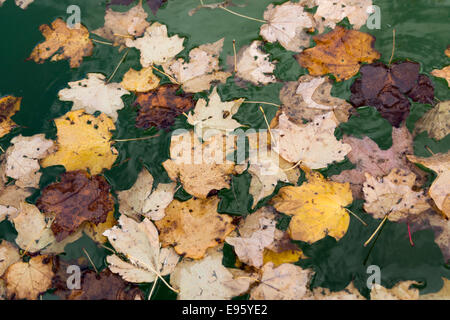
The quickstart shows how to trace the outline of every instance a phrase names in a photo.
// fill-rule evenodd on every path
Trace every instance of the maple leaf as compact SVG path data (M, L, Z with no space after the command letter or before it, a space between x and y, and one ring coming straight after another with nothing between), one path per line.
M446 137L450 132L450 100L439 102L435 107L428 111L416 122L415 127L413 133L416 135L423 131L427 131L429 137L440 140Z
M340 26L336 26L336 28L325 34L314 36L313 39L316 43L316 46L305 50L296 56L298 61L301 66L308 69L311 76L320 76L329 73L334 75L337 81L345 80L349 79L358 73L361 63L370 63L375 60L380 58L380 54L372 48L375 38L369 34L353 30L348 30Z
M51 26L43 24L39 28L46 40L42 43L38 44L33 50L29 58L37 63L42 63L51 57L51 61L57 61L67 59L70 61L70 67L73 68L79 67L82 63L83 57L92 55L93 49L94 47L92 41L89 37L89 32L87 28L80 24L79 28L69 28L65 22L62 19L58 18L51 25Z
M263 265L263 255L264 249L273 243L274 239L276 222L275 222L273 213L261 209L256 212L246 217L246 219L240 223L239 229L240 237L228 237L224 240L234 247L235 252L240 261L254 267L258 268Z
M223 47L224 39L223 38L213 43L204 44L190 51L189 56L189 62L187 62L183 59L172 60L163 65L164 71L175 78L182 85L184 92L199 92L209 89L212 83L220 82L224 83L227 78L231 76L231 72L226 72L220 71L219 61L219 57Z
M416 177L414 173L406 172L400 169L393 169L388 175L382 178L377 178L372 176L366 172L366 181L363 187L365 202L364 207L365 211L372 214L376 218L384 218L388 213L390 221L397 221L407 219L424 211L430 208L424 195L423 192L417 192L412 190Z
M7 241L2 241L0 244L0 278L5 272L9 266L20 260L20 257L19 252L16 246L11 243Z
M223 254L221 250L214 249L210 249L204 259L191 261L185 260L178 264L174 271L171 275L170 282L175 288L179 289L178 300L228 300L247 291L249 287L250 281L244 278L236 279L233 275L230 269L225 268L222 264Z
M159 87L154 90L144 93L138 93L135 104L140 105L141 107L136 118L136 127L146 129L154 126L160 129L167 129L173 125L176 117L193 108L194 106L193 96L190 94L176 94L180 87L177 85L171 84L167 84Z
M22 98L15 97L11 96L7 96L0 99L0 137L2 137L9 133L11 130L17 126L11 119L12 116L16 114L17 111L19 111Z
M340 141L333 135L338 123L338 121L332 111L327 114L316 116L313 121L304 125L297 125L289 120L287 116L283 113L278 116L278 122L272 131L276 143L273 147L273 150L279 153L281 157L290 162L296 163L300 161L305 165L313 169L323 168L334 161L342 161L351 150L351 146Z
M110 187L106 181L102 176L90 176L86 171L73 171L62 174L60 178L60 182L53 183L43 189L40 197L36 203L37 207L45 214L51 216L55 216L51 228L56 237L57 241L61 241L70 235L76 232L79 227L84 223L88 221L95 224L104 223L107 219L108 214L114 210L114 200L110 192Z
M60 118L55 119L55 124L57 128L57 151L43 159L41 165L45 167L56 165L63 165L69 171L84 169L88 169L93 174L98 174L105 168L110 168L117 158L117 151L112 146L112 134L110 131L115 129L114 122L104 114L101 114L97 117L86 113L82 110L68 112Z
M172 248L160 248L158 233L157 229L150 220L146 219L139 223L132 219L122 215L119 219L120 228L116 226L111 229L105 231L104 234L117 252L128 258L129 262L124 261L117 255L111 255L107 257L109 268L113 273L118 273L125 281L136 283L149 283L155 281L158 276L163 276L171 273L178 262L179 257Z
M15 4L20 7L20 8L25 10L30 4L34 2L34 0L15 0ZM0 0L0 7L1 7L6 0Z
M137 71L131 68L125 73L122 80L121 85L125 90L137 92L141 93L142 92L147 92L151 90L155 89L159 86L160 80L155 74L154 76L153 69L150 67L144 68L139 71Z
M88 73L85 79L68 83L69 87L58 92L58 96L61 101L73 101L72 111L83 109L88 113L93 114L97 111L100 111L111 117L115 122L117 119L117 110L122 109L124 106L121 96L131 93L122 88L120 84L116 83L105 83L105 75L97 73Z
M438 176L437 177L432 184L429 190L429 195L434 201L438 209L442 211L445 216L450 219L450 199L448 187L450 178L450 152L444 153L436 154L429 158L417 157L413 155L407 155L408 160L415 163L418 163L436 172Z
M232 220L230 216L217 213L217 207L220 200L216 195L207 199L197 199L193 198L183 202L174 199L165 210L165 217L161 220L154 222L160 232L160 238L163 246L173 245L176 252L183 256L195 259L201 259L205 254L208 248L218 246L233 230L235 226L231 224Z
M24 262L20 261L13 264L8 268L3 277L5 279L7 292L9 298L33 300L37 300L39 295L51 287L53 274L52 267L52 260L47 256L36 256L31 258L28 262Z
M140 1L136 6L125 12L116 12L109 8L107 8L105 16L105 22L103 27L92 31L92 33L109 40L113 41L115 46L119 45L124 46L127 38L142 36L146 29L151 24L146 21L148 15L144 10Z
M204 132L211 129L220 130L227 130L231 131L241 126L239 122L232 118L238 111L245 99L243 98L231 101L222 101L220 96L217 92L217 87L215 87L210 95L208 102L202 98L198 100L193 111L189 112L187 116L187 122L194 126L196 134L202 138Z
M269 54L265 54L260 48L264 42L258 41L253 41L250 46L245 46L239 50L237 57L237 63L236 68L238 77L251 82L256 85L265 85L276 82L276 77L272 74L275 69L275 64L269 60Z
M143 67L148 67L154 64L160 65L167 62L183 50L184 46L183 45L184 38L180 38L177 34L168 38L167 27L155 21L152 25L147 28L143 37L134 40L130 39L126 39L126 47L134 47L141 51L141 57L140 62Z
M171 159L165 161L162 165L167 172L170 179L173 181L179 180L186 192L196 197L204 199L207 197L211 190L219 190L223 188L228 188L230 184L230 175L234 172L235 163L225 158L229 152L229 147L234 147L235 136L226 136L218 135L212 136L201 144L191 131L180 135L172 135L170 150ZM198 158L199 154L201 158Z
M29 187L38 187L39 180L41 176L40 170L39 160L46 157L54 151L54 144L52 140L46 140L44 134L40 134L29 137L25 137L21 135L14 137L11 141L11 146L7 149L5 154L6 160L2 165L5 175L16 180L15 185L22 188Z
M268 23L261 26L260 35L267 41L272 43L278 41L287 50L295 52L301 52L305 47L309 47L310 37L306 32L309 29L315 27L315 22L311 14L304 11L304 7L298 3L287 2L281 5L275 6L271 4L267 7L264 13L264 20L268 21Z
M274 268L274 264L270 262L264 266L260 271L261 277L259 285L251 290L250 295L250 299L255 300L300 300L307 294L308 290L307 286L313 274L311 270L305 270L298 266L286 263Z
M332 83L330 79L326 77L313 77L309 75L303 75L295 82L289 82L283 86L280 92L280 100L282 104L280 110L286 114L291 121L299 125L304 123L304 120L312 121L316 116L326 114L332 110L339 122L347 122L349 115L349 111L352 106L344 100L331 96Z
M404 62L398 62L389 67L380 62L362 66L360 71L361 77L355 80L350 89L352 93L350 100L353 106L357 107L364 106L372 106L376 108L384 118L388 120L393 126L399 127L402 122L409 116L410 104L408 97L417 102L431 104L433 103L434 95L434 89L430 79L425 75L419 74L420 66L418 63L406 61Z
M315 0L315 5L318 6L314 16L317 21L321 21L326 27L335 28L336 24L347 17L350 23L356 30L361 28L361 26L365 25L370 12L369 10L372 6L372 0L342 0L338 1L328 0Z

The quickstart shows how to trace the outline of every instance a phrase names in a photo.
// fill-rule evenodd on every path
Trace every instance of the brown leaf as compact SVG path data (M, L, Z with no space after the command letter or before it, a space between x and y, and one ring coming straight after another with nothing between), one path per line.
M57 61L65 59L69 59L71 68L79 67L83 59L83 57L92 55L94 45L89 37L89 32L87 28L80 24L79 28L69 28L62 19L58 18L50 25L41 25L39 28L46 40L42 43L38 44L33 50L29 58L37 63L42 63L51 57L51 61Z
M304 51L296 56L298 61L301 66L308 69L310 74L314 76L319 76L331 73L335 76L337 81L345 80L349 79L359 71L360 63L364 62L369 63L380 58L380 54L373 48L375 38L369 34L353 30L348 30L338 25L335 29L328 33L319 35L313 38L317 45Z
M0 99L0 137L2 137L9 133L13 128L17 126L10 118L20 109L21 99L23 98L10 96L7 96Z
M145 129L154 126L160 129L167 129L173 125L176 117L194 107L194 102L191 94L176 94L180 87L178 85L170 84L163 85L154 90L144 93L138 93L137 98L135 103L141 106L136 119L136 127Z
M362 66L360 70L361 77L357 79L351 87L352 94L350 98L351 103L356 107L365 106L371 106L376 107L380 114L390 122L394 126L398 127L409 115L410 104L408 97L416 102L432 104L434 96L434 88L430 80L427 76L419 74L420 69L420 65L414 62L407 61L395 63L389 67L380 62Z
M104 178L98 175L91 176L85 171L77 171L67 172L61 175L61 180L48 186L42 190L41 196L37 202L38 208L44 213L50 215L55 215L55 219L52 224L51 228L58 242L72 234L85 222L90 222L94 224L98 224L106 222L108 214L114 210L114 200L109 191L110 187Z
M170 205L165 209L166 215L162 220L154 222L160 232L160 241L164 247L172 245L177 253L193 259L200 259L205 255L207 248L214 247L223 242L226 236L232 232L235 226L231 224L233 219L227 215L217 213L217 207L219 202L219 198L215 196L205 200L193 198L184 202L173 200Z

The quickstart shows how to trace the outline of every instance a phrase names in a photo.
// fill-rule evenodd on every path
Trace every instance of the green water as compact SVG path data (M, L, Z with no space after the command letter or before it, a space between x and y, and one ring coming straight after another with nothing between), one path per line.
M83 79L89 71L111 75L124 53L111 46L96 43L93 55L84 59L79 69L71 69L67 61L38 64L26 60L35 45L44 39L38 29L41 24L49 24L57 18L67 19L66 8L74 3L81 8L81 22L91 31L103 26L106 1L92 0L37 0L26 10L19 9L12 0L7 0L0 10L0 29L2 45L0 52L0 96L11 95L23 97L21 109L12 119L20 126L0 140L0 146L6 149L11 138L19 134L29 135L43 133L54 139L57 131L52 120L69 111L72 103L60 102L57 98L58 91L66 87L68 82ZM396 34L394 60L408 59L421 63L421 72L430 76L435 87L435 95L440 100L450 99L450 91L445 80L430 75L431 70L449 65L450 61L444 54L445 47L450 44L448 14L450 10L450 0L373 0L381 9L381 30L360 29L376 37L375 48L382 54L381 60L387 64L391 55L393 43L393 28ZM255 40L261 40L259 34L260 22L244 19L219 9L199 9L190 17L189 12L201 3L197 0L168 0L155 17L144 3L150 19L168 25L169 34L178 34L185 38L185 50L178 56L186 58L191 48L225 38L221 61L223 67L228 68L227 61L233 54L232 42L236 41L237 50ZM442 257L428 230L414 234L417 247L409 248L404 225L389 223L383 232L368 260L383 266L382 283L388 287L401 280L414 279L425 282L423 292L440 290L440 276L449 276ZM114 191L131 188L143 166L147 167L155 178L155 184L169 180L161 164L168 156L170 133L154 129L142 130L134 127L135 110L132 106L134 96L123 97L126 106L119 114L114 137L124 139L159 134L157 139L116 143L120 155L113 168L104 173ZM352 277L362 289L364 271L362 263L367 253L360 245L379 222L362 213L371 226L365 228L353 219L349 232L339 243L328 237L311 246L300 244L310 255L310 259L299 263L319 269L313 283L339 291ZM245 97L250 100L264 101L279 104L279 93L284 81L291 81L308 72L296 63L292 52L285 51L279 44L265 44L264 49L277 64L275 74L281 82L259 87L248 84L243 87L235 83L232 78L217 87L223 100ZM361 137L367 134L383 148L389 148L391 127L369 109L361 109L359 119L354 119L337 130L337 136L344 133ZM239 201L235 203L233 189L220 191L220 212L243 216L250 213L253 199L248 195L249 175L244 174L233 179L239 195ZM450 136L435 142L425 133L416 137L414 146L416 155L430 156L429 148L434 152L444 152L450 149ZM234 0L231 10L262 20L264 9L271 3L283 3L267 0ZM242 124L252 128L265 128L265 122L257 104L245 104L234 117ZM82 255L80 248L84 246L90 247L97 266L103 269L106 252L84 238L67 247L66 253L71 259ZM112 81L120 81L123 75L130 67L140 69L139 52L131 48L127 56ZM332 92L336 96L349 100L349 88L356 77L334 85ZM411 131L414 123L431 106L414 104L407 124ZM6 221L0 224L0 239L13 240L16 235L13 226ZM49 168L43 172L41 187L55 180L62 168ZM350 162L330 165L323 173L331 175L352 167ZM174 298L170 291L159 284L155 298ZM263 105L270 122L278 107ZM174 128L188 127L183 116L176 121ZM182 191L176 196L180 199L188 199L189 195ZM278 227L286 227L287 218L283 218ZM142 285L143 292L148 292L151 285ZM115 10L126 11L127 7L114 6ZM232 258L226 255L223 260L231 264ZM30 202L40 195L37 189ZM216 2L212 0L203 0L206 4ZM208 96L204 94L197 94L196 98ZM361 211L355 206L354 211Z

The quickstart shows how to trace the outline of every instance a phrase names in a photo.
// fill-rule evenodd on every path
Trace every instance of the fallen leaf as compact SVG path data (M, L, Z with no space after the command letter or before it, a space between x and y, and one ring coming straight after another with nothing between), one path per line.
M310 37L307 33L307 31L315 26L315 22L311 14L304 11L304 8L302 4L289 2L285 2L284 4L275 6L271 4L267 7L264 13L264 18L268 23L261 26L260 35L267 41L272 43L277 41L287 50L295 52L301 52L304 48L309 47Z
M307 269L305 270L298 266L291 264L283 264L275 268L273 263L271 262L263 266L264 267L260 270L261 276L259 285L251 290L250 295L250 300L300 300L307 295L308 290L307 286L312 276L312 271Z
M450 86L450 66L447 66L443 68L439 70L440 69L436 69L431 72L432 75L436 77L443 78L447 81L449 88Z
M370 10L369 10L372 6L372 0L342 0L338 1L328 0L315 0L315 3L318 7L314 15L314 19L322 21L326 27L335 28L336 24L346 17L356 30L360 29L366 22L369 16Z
M158 9L168 0L146 0L146 1L152 12L155 16L156 16Z
M6 96L0 99L0 137L2 137L9 133L13 128L17 127L17 124L10 118L15 115L17 111L19 111L22 98L15 97L11 96Z
M265 249L263 255L263 263L264 265L270 262L274 264L274 267L277 267L285 263L294 263L301 259L304 256L302 251L300 250L287 250L280 252L275 252L271 250L267 249Z
M38 172L40 169L39 160L44 158L54 151L54 144L52 140L46 140L44 134L39 134L29 137L25 137L21 135L14 137L11 141L11 146L7 149L5 154L6 160L2 165L4 168L4 174L8 177L15 179L15 185L22 188L29 187L38 187L39 181L42 174Z
M250 46L246 46L242 48L239 51L237 55L237 63L236 67L237 71L237 76L242 79L249 81L256 85L266 85L270 83L275 83L276 79L273 73L275 69L275 64L269 60L269 54L265 54L260 48L264 42L260 41L253 41Z
M295 82L289 82L280 90L280 100L282 104L280 110L288 116L290 121L298 125L304 124L304 120L312 121L316 116L323 115L331 111L333 111L339 122L346 122L349 116L349 112L352 107L349 103L342 99L331 96L332 83L330 79L326 77L313 77L309 75L303 75Z
M155 21L152 25L147 28L143 37L134 40L130 39L126 39L126 47L134 47L141 51L141 57L140 62L143 67L148 67L154 64L161 65L167 62L174 57L184 49L183 43L185 39L175 35L169 38L167 31L167 27Z
M57 128L57 141L58 151L43 159L41 163L42 167L47 167L57 165L63 165L67 171L71 171L83 169L88 169L91 174L98 174L105 168L110 169L117 157L117 152L112 145L112 135L111 130L115 130L114 122L103 113L96 117L86 113L82 110L68 112L60 118L55 119L55 124Z
M310 298L308 299L315 300L366 300L359 292L355 287L352 281L345 289L337 292L333 292L327 288L314 288Z
M418 283L414 281L405 281L397 284L393 288L388 289L378 284L373 284L370 294L370 299L373 300L419 300L419 290L416 288L410 287L414 284Z
M51 61L59 61L65 59L70 60L70 67L73 68L79 67L82 63L83 57L92 55L93 49L94 47L92 41L89 37L89 32L87 28L80 24L78 28L69 28L65 22L62 19L58 18L50 26L45 24L41 25L39 29L45 38L45 41L37 45L33 50L29 58L37 63L42 63L51 57Z
M20 260L20 256L17 247L11 243L4 240L0 243L0 278L5 272L9 266L15 263Z
M415 174L401 169L392 169L388 176L377 178L366 172L366 181L363 186L364 200L365 198L364 210L378 219L384 218L385 214L389 214L389 220L394 221L405 220L421 213L430 208L426 198L422 191L418 192L412 189L416 179Z
M328 181L317 172L312 172L307 174L307 181L300 186L288 186L281 188L277 196L272 199L273 206L278 211L293 216L289 225L289 234L292 239L312 243L317 241L328 235L339 240L344 236L348 228L350 221L349 215L345 209L345 207L351 204L353 200L348 182L344 184Z
M126 90L140 93L147 92L151 90L155 89L159 86L160 80L156 75L154 75L152 67L148 67L137 71L131 68L124 74L123 79L120 85Z
M435 107L428 111L416 122L414 130L414 134L416 135L423 131L427 131L429 137L440 140L446 137L450 132L450 100L439 102Z
M427 158L417 157L413 155L407 155L408 160L414 163L418 163L436 172L438 176L437 177L432 184L428 192L430 196L434 201L438 209L442 211L443 214L450 218L450 198L448 186L449 186L450 174L450 152L444 153L436 154L431 157Z
M372 35L354 30L348 30L340 26L336 26L333 30L325 34L314 36L313 39L316 43L316 46L305 50L296 56L298 61L301 66L308 69L311 76L321 76L330 73L334 75L337 81L345 80L349 79L358 73L361 63L370 63L375 60L380 58L380 55L373 47L375 39Z
M367 106L372 106L376 108L384 118L388 120L393 126L398 127L409 116L410 104L408 97L414 101L422 103L433 104L434 94L434 89L431 80L425 75L419 74L421 64L409 61L395 63L388 67L380 62L362 66L360 70L361 77L355 80L350 89L352 93L350 99L350 101L354 107Z
M179 300L229 300L233 297L238 296L248 290L250 284L249 280L244 278L238 279L234 278L232 273L222 265L223 254L221 250L214 249L210 249L205 257L200 260L184 260L178 264L170 278L170 282L174 287L180 291L177 298Z
M223 47L224 37L216 42L202 45L190 51L189 56L189 62L187 62L183 59L171 60L163 66L165 72L174 77L182 85L184 92L198 92L208 90L213 82L219 82L224 83L231 74L232 73L220 71L219 61L219 57Z
M154 225L150 220L146 219L139 223L132 219L122 215L119 219L120 228L116 226L111 229L105 231L104 234L108 239L116 251L127 258L129 262L126 262L117 255L111 255L107 257L109 268L113 273L118 273L125 281L136 283L149 283L155 281L158 273L162 276L170 274L178 263L179 257L172 248L165 248L161 249L158 236L158 231Z
M120 96L122 96L130 93L127 90L123 89L121 85L117 83L105 83L105 75L97 73L88 73L85 79L68 83L69 87L58 92L58 96L61 101L73 101L72 111L78 110L82 109L88 113L93 114L98 111L102 112L110 117L115 121L118 119L117 110L121 109L125 106Z
M25 10L34 0L15 0L15 4L20 7L20 8ZM6 0L0 0L0 7L1 7Z
M160 239L163 246L173 245L176 252L185 257L196 259L201 259L205 254L208 248L218 246L231 232L235 227L231 224L232 220L230 216L218 213L217 208L219 201L217 195L204 200L192 198L184 202L173 200L165 210L165 217L161 220L154 222L160 232Z
M233 136L214 135L203 143L199 142L192 132L188 132L180 135L172 135L170 150L171 159L167 160L162 164L172 181L180 181L185 191L194 196L205 200L211 190L219 190L223 188L229 188L230 184L230 176L233 172L235 166L234 162L227 159L226 156L229 152L229 147L234 147L234 144L229 142L229 140L235 141Z
M40 211L49 216L55 216L51 228L57 240L60 241L72 234L84 223L88 221L95 224L104 223L107 219L108 214L114 210L114 200L110 192L110 187L104 178L98 175L90 176L86 171L73 171L64 173L60 177L60 182L56 182L46 187L42 190L41 195L36 204Z
M139 4L124 12L116 12L109 8L107 8L105 16L105 22L103 27L92 31L92 33L109 40L113 41L115 46L124 46L126 42L126 39L142 36L146 29L151 24L146 21L148 15L143 8L141 2L137 3Z
M174 124L175 118L194 107L193 95L184 93L178 95L177 93L180 88L178 85L171 84L167 84L159 87L154 90L144 93L138 93L135 104L142 106L138 111L136 122L136 127L146 129L154 126L160 129L168 129Z
M449 300L450 298L450 280L443 277L444 285L443 287L439 292L422 295L419 296L419 300Z
M334 132L338 124L336 117L332 111L327 114L316 116L312 122L302 125L297 125L289 120L287 116L283 113L278 116L278 123L272 130L275 141L272 146L273 150L279 153L281 157L290 162L297 163L301 161L303 164L312 169L318 169L323 168L335 161L338 162L344 160L346 155L351 151L351 146L336 139Z
M0 222L6 219L12 220L18 215L21 203L32 194L30 190L21 188L15 185L8 185L7 187L0 191Z
M18 299L37 300L39 295L51 287L52 279L53 275L51 258L44 256L38 256L30 258L29 262L24 262L20 261L13 264L8 268L3 277L6 283L7 292L9 299Z

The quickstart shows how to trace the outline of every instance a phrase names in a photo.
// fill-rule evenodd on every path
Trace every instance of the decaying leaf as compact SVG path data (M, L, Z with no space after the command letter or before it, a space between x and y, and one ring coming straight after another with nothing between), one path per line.
M349 115L349 111L352 106L344 100L339 98L333 97L331 95L332 84L330 79L326 77L313 77L309 75L303 75L295 82L289 82L280 90L281 111L285 113L289 118L289 120L299 125L303 124L305 120L312 121L316 116L323 115L331 111L333 111L339 122L347 122Z
M429 190L429 195L434 201L438 209L442 211L443 214L450 218L450 196L448 187L450 184L450 151L444 154L440 153L428 158L417 157L413 155L408 155L407 157L411 162L418 163L436 172L438 176L437 177L432 184Z
M261 277L259 285L251 290L250 297L251 300L300 300L307 295L308 290L307 286L312 276L312 271L307 269L305 270L298 266L291 264L283 264L275 268L272 262L264 265L260 271Z
M79 67L82 63L83 57L92 55L93 49L94 47L92 41L89 37L89 32L87 28L80 24L78 28L70 28L62 19L58 18L50 26L45 24L41 25L39 29L45 38L45 41L37 45L33 50L29 58L37 63L42 63L51 57L51 61L57 61L65 59L70 60L70 67L73 68Z
M292 239L299 240L311 243L318 241L327 235L331 236L339 240L344 236L348 228L350 220L349 215L345 209L353 200L351 191L348 183L342 184L325 180L318 172L311 172L307 175L308 181L299 186L288 186L281 188L277 196L272 199L273 205L276 210L289 215L293 216L289 225L289 234Z
M311 295L308 299L315 300L366 300L359 292L355 287L352 281L345 289L337 292L332 291L327 288L314 288L314 289Z
M22 188L29 187L37 187L41 176L40 170L39 160L47 156L54 151L54 144L52 140L46 140L44 134L39 134L29 137L25 137L21 135L14 137L11 141L11 145L6 152L6 160L3 164L4 174L8 177L15 179L15 185Z
M419 74L421 64L409 61L394 63L389 67L380 62L362 66L360 71L361 77L355 80L350 89L352 93L350 100L353 106L357 107L364 106L372 106L376 108L384 118L388 120L392 125L398 127L409 115L410 104L408 97L417 102L431 104L433 103L434 95L434 88L430 79L425 75Z
M338 120L332 111L327 114L316 116L312 122L302 125L297 125L289 120L287 116L282 112L278 117L278 123L272 131L276 142L272 148L277 152L286 160L290 162L296 163L300 161L309 168L314 169L318 169L323 168L334 161L338 162L344 160L346 155L350 152L351 146L336 139L334 132L338 124Z
M405 171L410 171L420 175L420 170L406 160L406 154L413 154L413 139L408 129L404 126L397 128L393 128L392 135L393 145L387 150L381 150L375 141L367 137L360 139L355 137L344 135L343 142L351 146L351 150L347 155L348 159L357 166L354 169L342 171L339 175L332 175L331 180L339 182L350 182L353 194L355 198L363 198L362 186L366 179L364 174L369 172L372 176L379 177L386 176L395 168L401 168Z
M263 255L264 249L273 243L274 239L275 228L276 222L273 218L273 214L262 209L250 215L241 223L241 227L239 229L240 237L228 237L224 240L229 244L232 245L236 254L240 261L254 267L259 268L263 265Z
M72 171L64 173L60 176L60 182L56 182L44 188L41 193L41 197L37 201L37 206L39 210L47 215L55 217L53 222L51 228L58 241L62 240L75 232L83 223L88 221L95 224L104 223L107 219L108 214L114 210L114 200L110 192L110 187L104 178L98 175L90 176L86 171Z
M83 109L88 113L93 114L97 111L102 112L110 117L115 121L118 119L117 110L121 109L125 106L120 96L122 96L130 93L127 90L123 89L121 85L117 83L105 83L105 75L97 73L88 73L85 79L68 83L69 87L58 92L58 96L61 101L73 101L72 111Z
M173 245L177 253L186 257L196 259L201 259L205 254L208 248L217 246L233 231L232 218L227 215L217 213L217 207L220 200L216 195L205 200L192 198L184 203L174 199L165 210L165 217L161 220L154 222L160 232L160 239L163 246Z
M142 107L138 110L138 115L136 119L136 125L137 127L146 129L154 126L160 129L167 129L174 124L175 118L194 107L193 95L184 93L178 95L177 91L181 88L177 85L171 84L167 84L159 87L154 90L144 93L138 93L137 98L135 103Z
M15 97L11 96L6 96L0 99L0 137L2 137L9 133L13 128L17 126L10 118L18 111L19 111L22 98Z
M411 190L415 183L416 177L414 173L408 172L401 169L392 169L388 176L377 178L366 172L366 181L363 186L363 190L365 202L364 207L365 211L372 214L377 219L383 218L388 213L390 221L396 221L408 219L430 208L426 198L422 191L418 192Z
M165 214L164 210L173 199L175 191L176 185L175 183L163 184L158 184L157 188L153 191L153 178L147 169L143 169L139 175L134 185L128 190L118 192L118 196L121 213L138 220L142 215L152 220L159 220L163 218Z
M4 240L0 243L0 278L5 272L9 266L15 263L20 260L20 256L17 247L11 243Z
M52 279L53 275L51 258L44 256L37 256L32 258L27 262L20 261L13 264L8 268L3 277L6 283L7 292L9 299L18 299L37 300L39 295L51 287Z
M146 0L146 2L150 8L153 14L156 16L158 9L168 0Z
M264 85L276 82L276 77L272 74L275 69L275 64L269 60L269 54L264 53L260 48L263 43L260 41L253 41L250 46L245 46L238 52L237 59L237 76L243 79L251 82L256 85Z
M423 131L427 131L429 136L437 140L440 140L447 136L450 132L450 100L439 102L434 108L432 108L427 112L416 122L414 130L414 134L417 134Z
M34 0L15 0L15 4L20 7L20 8L25 10L30 4L34 2ZM0 0L0 7L1 7L6 0Z
M375 60L380 58L380 54L372 48L375 38L369 34L353 30L348 30L340 26L336 26L333 30L328 33L312 37L316 43L315 47L307 49L297 55L297 60L302 67L308 68L310 75L315 76L320 76L330 73L334 75L337 81L346 80L358 73L361 63L370 63Z
M25 201L25 199L31 195L31 191L19 187L15 185L8 185L7 187L0 191L0 222L6 219L12 220L18 215L21 203Z
M179 263L171 275L170 282L175 288L180 290L177 299L182 300L228 300L247 291L249 287L250 282L247 278L236 279L230 271L222 265L223 254L221 250L214 249L210 249L204 259L191 261L186 259Z
M301 52L304 48L309 47L310 37L306 32L307 31L315 26L315 22L311 14L304 11L304 7L299 3L293 3L288 1L281 5L275 6L271 4L267 7L264 13L264 20L268 21L268 23L261 26L260 35L267 41L272 43L277 41L287 50L297 52Z
M151 67L147 67L137 71L131 68L125 73L122 80L121 85L125 90L142 93L143 92L147 92L151 90L155 89L159 86L160 80L153 72L153 70Z
M119 220L120 228L116 226L111 229L104 232L104 234L108 239L116 251L126 257L129 262L124 261L117 255L111 255L107 257L107 261L112 272L120 275L125 281L136 283L149 283L155 281L158 273L163 276L170 274L178 263L179 257L172 248L160 248L158 233L157 229L150 220L146 219L139 223L132 219L122 215Z
M219 190L223 188L229 188L230 184L230 176L233 172L235 166L234 162L227 159L226 157L229 152L234 146L234 136L228 136L216 135L211 137L203 143L199 142L192 132L188 132L180 135L172 135L170 150L171 159L164 161L163 165L169 176L172 181L180 181L185 191L194 196L203 199L207 197L211 190Z
M105 16L105 22L103 27L93 31L92 33L112 41L115 46L121 45L121 46L125 45L127 39L134 37L140 37L150 25L146 20L148 15L143 8L141 1L135 6L125 12L118 12L114 11L110 8L107 8Z
M126 46L130 47L134 47L141 51L141 57L140 62L143 67L148 67L154 64L160 65L165 63L174 57L184 49L183 42L185 38L181 38L177 35L170 37L168 36L167 27L157 22L155 22L146 29L143 37L134 40L130 39L126 39Z
M41 166L46 167L56 165L63 165L67 171L71 171L83 169L88 169L91 174L98 174L105 168L110 169L117 157L117 151L112 145L112 134L110 131L115 129L114 122L103 113L96 117L86 113L82 110L68 112L60 118L55 119L55 124L57 128L57 141L58 151L43 159Z
M397 284L390 289L388 289L378 284L374 284L371 290L370 295L371 300L419 300L419 290L411 286L414 284L418 284L414 281L405 281Z
M322 19L324 25L331 28L335 28L336 24L347 17L350 23L356 30L361 28L366 22L369 15L372 4L372 0L342 0L338 1L330 0L315 0L315 3L318 7L314 15L314 19L318 20Z
M208 90L213 82L219 82L224 83L231 74L232 73L220 71L219 58L224 42L224 38L223 38L213 43L202 45L190 51L189 56L189 62L187 62L182 59L172 60L163 66L166 73L167 73L174 77L182 85L184 92L198 92Z

